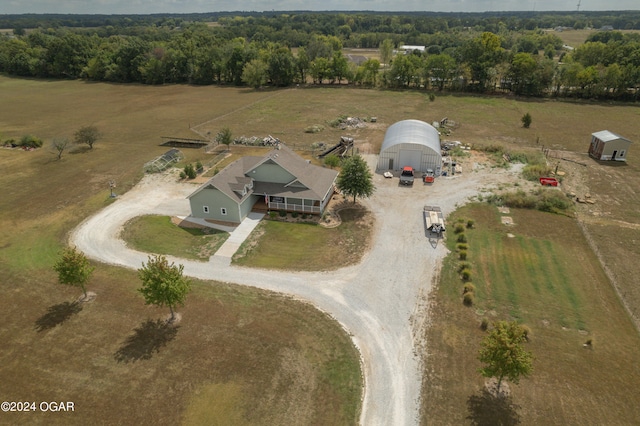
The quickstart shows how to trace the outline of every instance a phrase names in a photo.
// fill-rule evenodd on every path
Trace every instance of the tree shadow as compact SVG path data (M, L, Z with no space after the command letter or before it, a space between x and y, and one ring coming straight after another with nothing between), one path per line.
M512 402L511 396L496 396L491 393L485 388L477 395L473 395L468 398L467 403L468 409L470 413L467 419L471 420L471 425L482 426L508 426L520 424L520 415L516 412L521 408Z
M51 306L47 310L47 312L35 321L35 327L38 332L42 332L54 328L68 320L74 315L78 314L82 309L82 305L76 301L72 302L66 302Z
M154 353L158 353L161 348L165 346L176 337L179 326L172 325L163 320L154 320L148 319L135 329L133 334L129 336L115 354L114 357L116 361L125 363L151 359Z

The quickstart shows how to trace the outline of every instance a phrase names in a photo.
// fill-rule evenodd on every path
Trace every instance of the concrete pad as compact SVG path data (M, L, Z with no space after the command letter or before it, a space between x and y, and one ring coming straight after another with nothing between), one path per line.
M244 221L231 232L229 237L225 242L212 257L222 257L230 259L258 224L265 214L252 212L243 220Z

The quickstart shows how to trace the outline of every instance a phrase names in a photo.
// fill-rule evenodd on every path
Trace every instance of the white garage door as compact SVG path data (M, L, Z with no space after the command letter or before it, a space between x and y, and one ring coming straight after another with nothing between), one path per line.
M399 150L399 163L397 167L402 168L406 166L410 166L417 170L421 170L421 164L422 150Z

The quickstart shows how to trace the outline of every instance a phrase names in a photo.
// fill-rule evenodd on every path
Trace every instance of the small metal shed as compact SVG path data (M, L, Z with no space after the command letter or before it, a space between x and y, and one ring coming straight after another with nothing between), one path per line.
M591 141L589 149L589 155L597 160L610 161L626 161L628 150L631 144L631 141L621 136L607 130L592 133Z

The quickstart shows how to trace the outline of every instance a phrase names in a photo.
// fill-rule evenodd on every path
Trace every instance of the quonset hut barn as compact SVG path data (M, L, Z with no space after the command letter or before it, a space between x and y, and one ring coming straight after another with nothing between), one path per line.
M391 170L399 170L407 166L412 166L416 172L425 172L429 169L433 170L436 176L440 176L442 161L439 132L431 125L420 120L410 119L397 122L390 126L387 130L382 144L377 166L378 171Z

